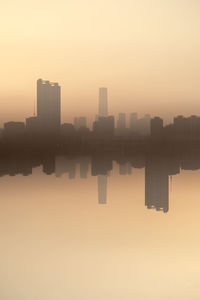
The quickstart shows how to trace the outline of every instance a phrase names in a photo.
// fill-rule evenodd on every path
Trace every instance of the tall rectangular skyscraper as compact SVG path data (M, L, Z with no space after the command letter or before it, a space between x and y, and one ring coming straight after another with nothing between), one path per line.
M60 87L58 83L54 83L40 79L38 79L37 82L37 115L40 128L43 132L54 133L59 131L60 127L61 118L60 115L61 115L60 108Z
M103 87L99 88L99 116L102 117L107 117L108 115L108 105L107 92L107 88Z

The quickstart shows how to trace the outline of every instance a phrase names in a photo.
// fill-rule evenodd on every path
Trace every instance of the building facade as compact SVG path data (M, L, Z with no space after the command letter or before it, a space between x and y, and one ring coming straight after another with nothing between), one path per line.
M60 95L61 95L60 91L60 87L57 83L53 83L49 81L45 81L41 79L37 79L37 115L39 123L40 129L42 132L49 133L58 133L60 129L61 118L61 114L60 103L61 102Z

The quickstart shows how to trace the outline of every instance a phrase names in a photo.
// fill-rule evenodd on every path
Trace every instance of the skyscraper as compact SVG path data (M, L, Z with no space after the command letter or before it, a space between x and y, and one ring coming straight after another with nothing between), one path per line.
M59 131L60 127L60 87L58 83L54 83L40 79L38 79L37 82L37 115L40 127L41 128L39 129L43 131L41 132L56 133Z
M107 92L107 88L103 87L99 88L99 116L102 117L107 117L108 115L108 107Z

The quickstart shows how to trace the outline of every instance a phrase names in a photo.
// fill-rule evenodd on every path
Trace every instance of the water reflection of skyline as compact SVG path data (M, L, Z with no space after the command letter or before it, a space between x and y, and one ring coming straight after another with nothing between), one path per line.
M149 209L153 209L167 213L169 209L169 177L180 173L180 170L195 170L200 168L200 159L197 153L192 152L185 153L180 156L176 155L171 156L165 153L149 153L135 155L131 157L119 157L114 159L113 157L108 155L104 156L99 154L92 156L73 156L48 154L43 156L24 156L18 155L1 158L0 169L0 176L6 176L4 175L14 176L20 174L24 176L28 176L32 174L33 168L41 166L44 174L49 175L55 174L57 178L67 175L69 179L76 179L78 172L81 179L87 179L89 174L97 177L97 182L98 204L107 204L107 193L108 179L113 168L113 163L117 161L118 167L118 173L123 176L132 174L133 167L138 169L145 168L145 206Z

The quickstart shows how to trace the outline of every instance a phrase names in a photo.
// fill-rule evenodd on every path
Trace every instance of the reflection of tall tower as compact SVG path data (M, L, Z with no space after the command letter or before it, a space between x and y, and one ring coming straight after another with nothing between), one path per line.
M145 204L150 210L150 208L154 208L158 211L162 209L164 213L168 212L169 207L169 189L168 168L167 164L164 160L160 160L156 158L150 158L146 161L145 172Z
M99 116L102 117L107 117L108 115L108 107L107 92L107 88L103 87L99 88Z
M40 130L41 129L45 131L56 132L59 130L60 126L60 86L56 83L52 83L48 81L43 81L42 79L38 79L37 82L37 115L40 126Z
M106 204L107 200L107 175L98 175L98 203L101 204Z

